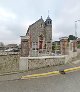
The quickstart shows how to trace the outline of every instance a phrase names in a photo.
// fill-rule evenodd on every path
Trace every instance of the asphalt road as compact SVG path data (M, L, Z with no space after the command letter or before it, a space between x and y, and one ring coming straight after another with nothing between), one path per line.
M80 71L75 71L75 72L64 74L66 75L56 75L45 77L33 79L23 80L17 80L5 81L1 81L0 84L0 92L79 92L80 90Z

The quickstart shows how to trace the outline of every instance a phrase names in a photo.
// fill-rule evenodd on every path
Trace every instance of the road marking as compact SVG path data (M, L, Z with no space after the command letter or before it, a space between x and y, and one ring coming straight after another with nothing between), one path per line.
M35 74L23 76L22 75L21 79L29 79L33 78L46 77L47 76L60 74L60 72L58 71L52 71L54 72L43 73L39 74ZM63 70L65 71L63 72L72 72L80 69L80 66L76 67Z
M47 76L55 74L53 75L58 74L60 74L59 71L54 71L52 72L45 73L39 74L35 74L24 76L21 77L21 79L25 79L37 77Z
M76 67L67 69L64 70L64 72L71 72L69 71L79 70L80 68L80 66Z

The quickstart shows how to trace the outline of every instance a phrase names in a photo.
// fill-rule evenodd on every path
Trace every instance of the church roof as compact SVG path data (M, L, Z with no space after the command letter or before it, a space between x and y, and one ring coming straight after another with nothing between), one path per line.
M49 14L46 20L51 20L51 18L49 16Z
M44 22L43 17L42 19L42 15L41 18L31 25L28 27L30 27L40 21Z
M47 18L48 19L50 19L49 15Z

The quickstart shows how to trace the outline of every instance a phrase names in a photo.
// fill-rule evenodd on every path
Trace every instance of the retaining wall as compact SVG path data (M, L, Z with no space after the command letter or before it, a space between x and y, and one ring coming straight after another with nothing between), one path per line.
M20 56L18 54L12 55L14 54L9 54L7 55L0 55L0 74L5 73L16 71L19 71L19 62Z
M27 70L39 68L48 66L52 66L56 65L65 64L65 56L46 56L42 57L20 57L19 67L20 65L19 69L22 70L26 70L27 68Z
M18 72L22 70L26 70L35 69L48 66L53 66L57 65L64 64L72 60L72 57L69 56L71 55L61 56L49 56L35 57L19 57L21 56L17 53L9 53L5 54L0 54L0 74L4 73L8 73L9 71L9 73L17 71ZM74 55L71 56L75 56L77 55L75 52Z

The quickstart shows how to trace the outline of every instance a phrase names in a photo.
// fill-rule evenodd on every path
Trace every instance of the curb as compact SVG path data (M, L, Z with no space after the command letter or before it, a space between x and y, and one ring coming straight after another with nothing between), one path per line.
M80 69L80 66L76 67L67 69L64 70L64 72L68 72L75 71Z
M21 77L21 79L27 79L36 78L48 76L53 75L63 74L59 72L61 71L52 71L54 72L43 73L39 74L35 74L24 76ZM66 72L64 73L71 72L72 72L80 69L80 66L76 67L63 70L62 71Z
M54 74L52 75L60 74L59 71L52 71L54 72L43 73L39 74L35 74L24 76L21 77L21 79L26 79L39 77L48 76Z

